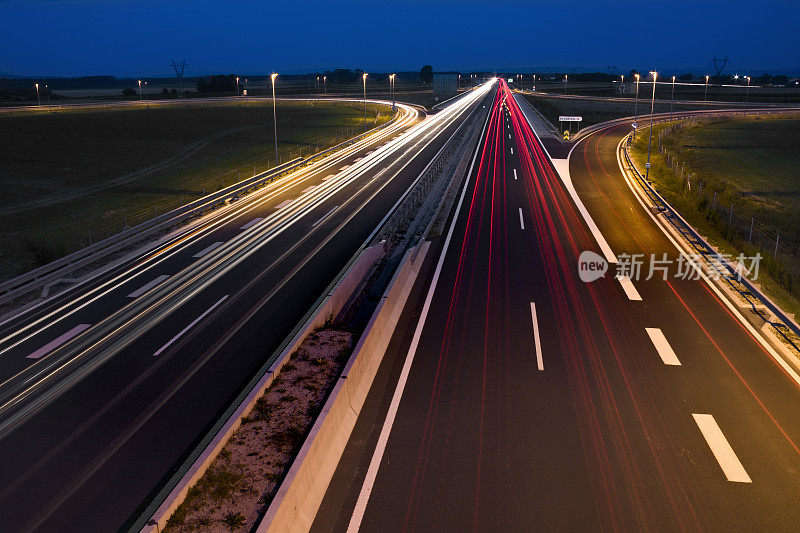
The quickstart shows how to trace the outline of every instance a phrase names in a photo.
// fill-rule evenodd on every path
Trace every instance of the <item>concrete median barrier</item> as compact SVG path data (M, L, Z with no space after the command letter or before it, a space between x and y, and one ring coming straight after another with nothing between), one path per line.
M407 252L372 315L369 322L331 393L257 529L258 532L279 532L308 531L311 525L350 436L393 334L430 244L427 240Z

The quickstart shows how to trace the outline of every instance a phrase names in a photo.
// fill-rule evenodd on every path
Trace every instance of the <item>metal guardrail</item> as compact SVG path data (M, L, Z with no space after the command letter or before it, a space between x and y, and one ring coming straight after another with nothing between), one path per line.
M251 177L144 222L56 260L0 284L0 305L54 281L61 279L73 271L88 265L153 234L220 206L224 202L273 181L285 173L358 141L365 137L375 133L393 123L394 119L382 125L355 136L341 143L305 158L298 158Z
M623 149L626 163L647 196L660 212L664 214L667 220L709 264L714 264L709 260L712 258L727 269L721 275L728 285L750 305L752 311L766 323L770 324L777 334L796 350L800 353L800 346L790 338L792 333L800 338L800 326L770 300L745 277L740 274L722 255L711 247L699 234L655 189L650 183L646 181L631 160L628 149L629 135ZM774 322L759 308L758 303L768 310L781 322Z

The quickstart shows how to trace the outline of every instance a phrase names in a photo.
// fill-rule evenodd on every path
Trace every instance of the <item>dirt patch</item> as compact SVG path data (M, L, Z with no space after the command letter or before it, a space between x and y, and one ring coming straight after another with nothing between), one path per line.
M165 531L198 531L219 532L251 529L268 506L353 348L353 332L325 328L309 335L297 351L293 353L276 378L197 484L190 489L185 500L169 519Z

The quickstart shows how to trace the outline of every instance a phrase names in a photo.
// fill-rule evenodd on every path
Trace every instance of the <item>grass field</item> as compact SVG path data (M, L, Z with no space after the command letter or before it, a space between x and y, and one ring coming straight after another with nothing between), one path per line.
M800 311L800 202L800 119L744 119L719 121L678 130L662 139L662 146L674 156L694 184L690 190L668 165L665 155L654 149L651 177L658 191L697 228L727 252L752 254L758 252L764 256L761 273L767 275L761 281L781 304L793 313ZM647 135L640 135L634 145L634 154L643 169L647 146ZM773 258L775 235L781 235L778 258ZM749 229L752 220L755 228L752 239ZM663 128L654 128L654 140Z
M262 171L274 165L272 107L270 102L197 104L129 109L76 110L20 115L0 116L0 185L4 191L0 217L0 279L12 276L89 244L90 230L94 242L121 230L126 222L133 225L197 197L250 176L254 169ZM329 103L279 102L277 115L280 160L295 158L298 151L326 147L360 132L363 124L363 107L354 103ZM388 121L391 109L383 106L367 106L368 127Z

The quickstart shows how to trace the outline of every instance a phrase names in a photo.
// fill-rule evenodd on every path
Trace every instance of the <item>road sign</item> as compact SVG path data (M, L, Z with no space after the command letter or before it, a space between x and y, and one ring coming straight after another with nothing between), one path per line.
M564 130L563 135L563 139L568 141L570 137L570 133L569 130Z
M559 121L562 122L580 122L582 121L582 117L580 116L559 116Z

